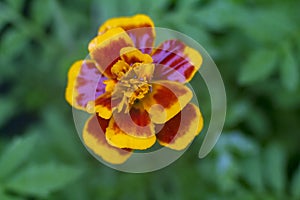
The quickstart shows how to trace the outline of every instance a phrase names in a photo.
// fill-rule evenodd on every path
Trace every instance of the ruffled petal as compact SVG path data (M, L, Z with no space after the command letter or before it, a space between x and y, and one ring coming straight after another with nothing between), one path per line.
M113 18L108 20L99 28L98 33L100 35L111 29L116 27L120 27L127 31L127 32L133 41L136 47L143 51L142 52L146 53L150 53L154 43L155 34L154 25L153 21L148 16L140 14L134 16L130 17Z
M109 144L116 147L121 148L125 148L143 150L149 148L154 144L156 140L156 136L154 135L153 135L149 137L134 137L125 133L125 132L120 129L118 125L115 121L114 118L111 118L108 126L106 130L106 138Z
M106 76L110 78L114 78L114 76L111 72L111 68L120 58L120 50L125 47L131 47L133 46L133 42L127 33L121 28L113 28L101 35L99 35L95 38L89 43L89 50L91 58L96 61L97 66L102 73Z
M142 101L145 108L149 114L153 123L161 124L166 122L173 117L178 113L188 104L191 99L193 95L190 89L180 83L172 81L155 81L152 85L152 90Z
M203 120L202 116L198 107L193 104L189 103L182 111L163 125L157 125L156 128L158 131L157 138L160 144L169 148L176 150L181 150L187 147L193 140L195 136L197 136L203 127Z
M187 46L182 42L178 40L166 40L156 48L154 50L152 53L153 63L157 64L154 73L154 79L159 80L170 80L185 83L191 80L196 72L200 67L202 63L202 57L199 52L192 48Z
M128 113L120 112L121 113L115 112L113 115L114 120L117 125L122 131L128 135L139 138L148 138L155 135L154 126L147 111L143 108L141 104L137 105L139 106L134 105L130 110Z
M90 102L89 106L87 106L91 108L90 109L94 107L95 112L97 112L99 116L105 119L109 119L112 115L112 108L111 93L109 92L107 92L103 94L96 99L95 102Z
M88 109L86 110L90 113L98 113L98 115L102 118L107 119L111 118L113 110L116 109L116 108L121 101L121 99L117 98L116 99L112 98L112 93L110 92L106 92L100 96L94 101L90 101L87 106Z
M122 59L123 60L130 65L137 63L152 63L153 61L150 55L142 53L141 51L136 48L132 47L126 47L122 49L121 48L120 55Z
M68 82L65 95L67 102L71 104L74 107L81 110L86 110L88 102L93 101L99 96L105 92L105 86L102 82L108 78L102 76L100 72L95 65L93 61L86 60L82 60L74 63L71 67L68 73Z
M114 147L108 144L105 137L105 130L108 125L109 120L106 120L99 117L95 115L92 115L87 121L84 127L83 134L83 140L86 146L97 155L107 162L114 164L119 164L123 163L130 157L132 153L131 150L127 149L122 149Z

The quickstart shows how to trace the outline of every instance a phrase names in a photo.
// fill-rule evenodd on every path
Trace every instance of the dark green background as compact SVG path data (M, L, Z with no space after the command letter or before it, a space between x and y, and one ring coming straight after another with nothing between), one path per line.
M235 0L227 1L181 0L154 0L150 1L126 0L61 0L0 0L0 7L0 156L0 199L79 199L248 199L300 199L300 153L299 149L300 93L299 81L300 25L299 1ZM215 61L224 79L228 100L227 116L224 132L213 151L204 159L198 159L197 154L203 139L203 133L195 140L188 151L178 160L170 166L161 170L145 174L127 174L110 169L97 161L86 151L75 130L70 106L64 101L64 92L67 80L67 72L73 61L84 58L87 54L87 44L96 34L99 25L109 18L113 17L133 15L137 13L149 14L157 26L169 28L185 33L203 45ZM203 111L209 111L209 102L202 100L199 105ZM204 116L207 122L209 116Z

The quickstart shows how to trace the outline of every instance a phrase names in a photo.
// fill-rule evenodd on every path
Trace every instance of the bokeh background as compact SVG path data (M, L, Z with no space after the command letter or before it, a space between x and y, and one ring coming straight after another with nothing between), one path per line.
M0 196L0 200L31 199L70 199L74 200L115 199L243 199L296 199L300 199L300 87L299 83L300 59L300 1L262 0L211 0L155 0L149 1L125 0L0 0L0 7ZM158 171L144 174L128 174L116 171L105 166L92 157L81 143L74 126L71 108L64 99L64 92L67 80L67 72L71 64L76 60L84 58L87 54L87 44L96 34L99 25L109 18L113 17L133 15L137 13L144 13L149 15L159 27L170 28L184 33L193 38L205 48L217 64L222 75L226 87L228 104L226 123L221 137L213 151L204 159L198 159L197 154L203 140L203 134L198 137L183 156L170 166ZM209 111L209 100L200 101L200 107L205 113ZM204 116L208 122L210 117Z

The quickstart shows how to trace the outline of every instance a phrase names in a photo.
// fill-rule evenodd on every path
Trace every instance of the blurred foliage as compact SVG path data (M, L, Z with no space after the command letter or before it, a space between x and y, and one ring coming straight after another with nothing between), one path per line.
M300 150L299 146L300 96L299 76L300 66L300 24L299 1L233 0L224 1L220 0L155 0L149 1L127 0L1 0L0 5L0 178L0 200L27 199L209 199L300 199ZM86 151L75 131L70 107L64 100L67 72L72 62L87 55L87 43L95 36L98 26L107 19L112 17L133 15L137 13L149 14L157 26L169 28L185 33L204 46L215 61L223 77L227 91L228 105L227 119L223 133L214 150L203 160L197 159L197 153L203 139L203 135L197 138L186 153L172 165L159 171L145 174L128 174L115 171L99 163ZM208 124L209 104L209 97L205 96L200 105Z

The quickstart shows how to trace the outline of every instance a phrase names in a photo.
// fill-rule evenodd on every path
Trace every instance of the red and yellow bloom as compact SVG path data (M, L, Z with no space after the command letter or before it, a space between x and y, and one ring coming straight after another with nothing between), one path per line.
M68 84L66 90L66 100L74 107L92 114L85 124L83 132L83 140L87 147L106 161L115 164L124 163L130 156L133 150L142 150L150 148L157 141L162 145L175 150L183 150L203 128L203 120L199 108L190 102L193 95L190 89L183 84L191 80L202 63L202 57L197 51L189 47L179 40L166 40L157 47L154 47L155 33L154 24L148 16L142 15L137 15L132 17L114 18L107 21L99 28L98 35L89 43L88 47L90 58L75 62L71 67L68 74Z

